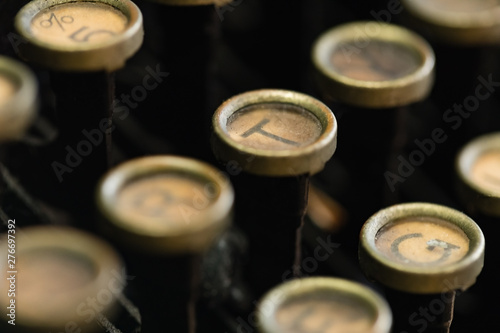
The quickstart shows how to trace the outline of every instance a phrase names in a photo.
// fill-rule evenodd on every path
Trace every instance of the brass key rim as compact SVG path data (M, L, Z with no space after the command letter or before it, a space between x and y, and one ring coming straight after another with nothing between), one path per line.
M333 113L324 103L308 95L293 91L274 89L263 89L246 92L232 97L219 106L213 115L212 124L213 129L212 146L215 157L223 163L234 162L247 172L258 175L273 176L295 176L303 174L314 174L322 170L325 164L333 155L336 149L337 141L337 122ZM318 119L322 127L320 136L312 144L294 149L278 150L268 150L249 147L237 142L230 137L227 131L227 120L234 114L244 108L251 106L271 103L296 106L309 112Z
M139 50L143 41L143 19L140 10L132 1L126 0L38 0L27 3L18 13L15 18L15 28L24 40L19 46L19 55L29 61L53 70L70 71L114 71L123 67L126 61ZM108 5L120 11L127 18L128 22L124 31L108 40L90 45L68 46L57 45L37 39L33 34L30 27L32 21L40 11L54 7L73 3L96 3Z
M395 205L381 210L370 217L363 226L360 234L359 255L359 262L364 272L368 277L393 289L418 294L429 294L457 290L465 290L475 283L476 278L481 271L484 263L484 253L485 241L483 233L477 224L468 216L454 209L445 206L429 203L418 203L407 203ZM458 227L467 237L469 241L469 249L465 256L456 262L440 266L418 266L408 265L389 259L377 249L375 242L378 232L389 223L406 218L440 219Z
M87 305L87 297L96 298L105 293L111 298L106 300L106 304L99 303L102 308L101 314L110 318L115 315L117 308L117 301L126 286L125 266L121 257L115 249L102 239L89 233L71 227L61 226L31 226L16 229L15 258L22 262L24 257L34 256L47 251L78 257L92 264L95 274L90 282L69 292L73 302L65 315L59 312L57 316L44 317L41 313L30 311L31 315L25 314L21 307L17 307L16 327L23 328L28 328L30 332L46 332L50 330L60 330L65 328L69 321L91 332L97 331L99 326L95 323L90 323L85 320L89 317L79 314L78 310L87 309L81 305ZM2 244L0 253L7 259L7 244ZM5 297L0 298L1 305L6 307L9 301L5 292ZM16 275L18 280L24 266L19 264ZM37 302L41 306L46 307L51 303L43 302ZM19 286L17 292L22 293L23 286ZM3 266L4 273L8 271L7 266ZM2 241L7 241L5 233Z
M0 107L0 142L20 139L23 136L35 117L38 107L38 82L32 71L26 66L19 62L9 58L0 56L0 76L4 76L13 82L17 89L11 99Z
M97 206L105 232L110 236L126 246L145 252L153 252L165 254L198 253L205 251L219 234L228 227L232 219L232 209L234 198L234 192L232 186L224 174L207 163L189 158L177 156L163 156L159 155L134 159L123 163L108 172L101 180L97 188L96 199ZM206 210L195 216L187 223L183 223L176 227L166 226L162 228L146 228L141 225L141 220L128 221L118 214L115 201L120 190L135 180L157 175L170 175L172 174L180 174L208 182L217 188L218 195Z
M274 333L285 332L280 326L275 316L280 307L288 301L305 296L313 294L317 294L320 289L322 296L335 295L339 295L343 297L355 299L366 306L367 311L373 315L373 323L370 332L377 333L389 333L392 323L392 313L386 300L373 290L359 283L340 278L318 276L314 277L300 278L285 282L269 291L262 297L257 307L257 318L260 333Z
M490 8L475 12L471 11L462 12L442 9L436 6L429 6L420 1L408 0L402 0L402 4L423 31L427 31L431 37L439 39L440 42L464 45L480 45L499 44L500 36L500 6Z
M475 210L491 216L500 217L500 193L484 187L477 183L471 176L471 169L473 165L482 154L492 151L500 151L500 132L494 132L479 136L467 143L458 153L455 162L455 170L457 177L457 184L458 192L464 204Z
M326 31L317 38L313 46L311 56L315 71L318 86L324 95L332 99L346 104L360 107L377 109L403 106L426 99L432 89L434 80L435 55L430 45L421 37L408 29L395 25L372 21L360 21L340 25ZM360 42L360 34L366 42L374 41L386 42L405 47L410 50L420 58L420 62L416 70L400 78L382 81L359 80L343 75L333 68L329 59L332 53L340 43L350 42L355 43Z

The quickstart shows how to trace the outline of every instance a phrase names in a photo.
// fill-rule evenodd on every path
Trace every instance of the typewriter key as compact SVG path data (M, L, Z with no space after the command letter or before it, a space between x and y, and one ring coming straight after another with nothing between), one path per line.
M1 261L2 275L0 287L4 291L0 296L0 303L10 316L11 323L1 320L2 332L53 332L79 331L92 333L104 332L101 326L103 322L116 320L119 300L126 286L125 267L120 255L104 241L90 234L68 227L37 226L18 229L9 229L9 233L2 236L1 254L6 259ZM12 230L17 232L11 235Z
M27 60L52 70L71 71L114 71L124 66L126 60L132 56L138 50L142 43L142 16L139 10L132 2L127 0L109 1L104 0L93 1L50 0L48 1L32 1L22 8L16 17L15 25L17 30L27 42L19 45L21 56Z
M472 45L498 44L500 33L500 22L498 19L500 12L500 7L497 1L475 1L471 0L463 1L437 0L420 0L416 1L410 0L402 0L402 5L418 26L430 36L437 38L448 43L452 43Z
M29 2L16 14L15 25L18 32L26 41L19 45L19 53L21 57L49 72L51 87L55 95L56 118L59 132L59 136L50 151L44 154L46 161L53 168L52 178L62 192L60 197L69 199L60 204L86 219L90 207L74 203L78 201L75 197L84 197L83 203L92 202L92 194L99 177L112 165L111 146L113 103L115 89L114 72L124 66L126 61L140 48L143 39L142 14L134 3L128 0L108 1L38 0Z
M374 212L398 200L398 184L392 176L398 174L394 165L407 137L406 122L410 106L425 99L433 87L435 58L432 49L424 39L409 30L395 25L372 21L361 21L340 25L326 31L317 38L312 49L312 61L314 65L317 87L324 99L328 101L344 128L339 137L344 143L335 156L350 176L344 180L346 191L339 199L352 215L352 234L354 244L360 225Z
M229 223L233 200L232 187L223 174L209 165L192 159L172 156L154 156L141 158L123 163L110 171L99 184L97 196L97 205L109 228L115 229L117 238L125 244L137 246L138 250L160 253L202 253Z
M384 333L390 332L392 321L392 315L388 304L380 295L367 287L355 282L343 279L322 277L310 277L287 282L274 288L262 298L257 308L259 332L264 333L299 332L304 333L309 332L342 333L346 332L355 333L361 332Z
M213 150L217 158L224 163L232 162L228 167L239 168L243 171L256 175L278 177L295 176L303 174L314 174L322 170L326 162L331 158L336 148L337 123L333 114L328 107L319 101L307 95L297 92L281 90L258 90L240 94L231 98L222 104L215 112L213 118Z
M460 212L444 206L426 203L407 203L389 207L378 212L368 219L361 230L359 248L359 261L362 269L367 276L386 287L386 296L393 310L396 331L410 329L412 314L424 309L431 312L426 324L432 332L448 331L452 321L455 292L459 290L465 290L474 284L483 267L485 242L482 231L472 219Z
M336 148L337 123L333 114L323 103L307 95L291 91L279 90L256 90L237 95L224 102L213 115L213 139L212 145L215 157L224 165L227 172L232 175L237 200L235 221L249 237L249 251L248 278L255 293L259 296L288 277L298 274L299 249L297 235L302 225L307 203L307 196L310 176L320 171L333 154Z
M472 212L479 212L485 215L500 217L500 133L496 132L482 135L474 139L464 146L459 152L456 159L456 172L458 176L458 188L463 203Z
M325 32L317 39L313 48L312 59L317 71L319 86L324 95L345 104L365 108L380 108L384 109L408 105L426 98L432 88L434 65L435 61L433 51L425 40L409 30L393 25L372 21L363 21L350 23L335 27Z
M15 140L21 138L31 123L37 110L38 91L38 83L34 75L31 70L21 63L12 59L5 57L0 57L0 143L6 141Z
M202 255L230 223L233 200L232 186L218 170L205 163L189 158L169 156L154 156L135 159L119 165L106 174L100 183L97 193L97 206L102 218L104 232L124 249L130 262L131 272L137 271L138 304L143 312L142 327L144 331L159 332L166 326L175 332L188 332L190 327L194 327L192 308L199 277L199 262Z

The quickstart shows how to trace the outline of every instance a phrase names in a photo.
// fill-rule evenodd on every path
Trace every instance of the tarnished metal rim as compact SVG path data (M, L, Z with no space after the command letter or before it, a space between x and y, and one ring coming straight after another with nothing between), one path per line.
M187 253L204 251L221 232L232 222L232 208L234 200L234 192L232 186L225 175L211 165L189 158L174 156L164 156L160 155L133 159L121 164L108 172L101 180L98 185L96 195L96 203L104 228L111 232L110 236L127 246L132 246L140 251L151 251L163 253ZM212 204L201 214L195 216L187 223L183 223L179 228L149 229L145 228L140 221L129 223L116 213L115 199L119 191L131 181L149 176L170 173L180 173L205 180L217 187L218 191L218 196Z
M36 0L25 5L17 14L15 20L15 27L18 33L27 41L19 44L19 50L20 56L29 61L54 70L75 71L95 71L99 70L114 71L124 66L127 59L137 52L142 45L144 32L142 15L138 7L132 2L128 0ZM72 45L67 47L40 41L32 34L30 26L34 17L42 10L56 6L79 2L85 2L106 4L115 8L124 14L129 21L125 31L104 42L78 46Z
M435 55L430 45L422 38L410 30L395 25L372 21L360 21L337 26L325 32L317 38L313 46L311 57L316 70L316 74L319 86L325 95L349 105L370 108L388 108L407 105L421 100L428 96L433 86L434 80ZM348 42L357 42L362 38L367 41L374 40L390 42L402 45L418 54L421 62L417 70L408 75L394 80L376 81L357 80L343 75L333 69L329 59L332 52L339 43Z
M257 307L258 321L260 325L260 332L265 333L271 333L284 332L283 328L280 327L276 320L275 315L281 305L285 303L291 299L305 295L318 293L318 290L325 295L329 293L335 294L339 294L358 299L366 306L373 315L373 325L370 332L377 333L389 333L392 323L392 314L388 303L379 295L371 289L356 282L338 278L326 277L309 277L307 278L296 279L284 283L270 290L260 301Z
M437 293L458 289L465 290L473 284L481 271L484 263L484 253L485 241L483 233L477 224L466 215L449 207L428 203L406 203L389 207L374 214L365 222L360 233L359 256L360 265L367 276L393 289L422 294ZM395 220L411 217L428 217L440 219L456 225L465 233L469 240L469 250L465 257L457 262L440 267L408 266L391 260L377 250L375 242L378 231L387 224Z
M335 151L337 140L337 122L331 110L324 104L318 100L308 95L293 91L273 89L264 89L242 93L231 98L218 107L213 116L213 148L215 156L224 163L235 161L247 172L260 175L275 176L294 176L304 174L315 174L324 168L324 164L331 158ZM300 148L280 151L250 148L231 139L227 133L227 121L232 114L245 107L267 103L278 103L298 106L310 112L318 119L322 126L322 132L319 138L312 144Z
M483 188L477 185L470 177L470 169L478 157L482 154L490 150L495 150L500 151L500 131L482 135L472 140L461 149L457 155L455 163L455 168L457 176L459 194L460 194L465 205L470 205L482 212L488 215L500 217L500 193Z

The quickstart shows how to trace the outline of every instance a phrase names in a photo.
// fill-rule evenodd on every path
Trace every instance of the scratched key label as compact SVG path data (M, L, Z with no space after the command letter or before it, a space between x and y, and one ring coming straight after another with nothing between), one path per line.
M92 2L73 2L54 6L43 10L34 17L31 23L31 29L33 36L40 41L63 47L89 45L103 43L113 38L125 30L128 23L126 16L118 10L109 5Z
M343 75L352 79L363 81L386 81L395 80L409 75L416 71L422 62L421 58L416 52L405 46L399 44L376 40L365 40L367 41L345 42L338 45L332 53L330 58L331 64L334 70Z
M326 290L322 292L318 291L316 295L301 296L286 302L278 309L275 315L276 320L281 329L279 332L294 333L341 333L345 332L356 333L360 333L371 332L375 319L376 315L362 300L340 293L332 295L332 290Z
M479 156L473 165L470 172L471 178L475 183L477 185L486 190L494 193L500 196L500 150L493 150L484 153Z
M251 148L276 151L285 150L291 150L307 146L315 142L320 136L322 132L322 127L320 121L309 111L294 105L273 103L266 103L249 106L241 109L234 113L227 121L227 131L231 139L238 143Z
M375 244L378 250L388 258L394 261L410 266L423 266L427 267L448 265L459 261L467 255L469 248L469 240L465 233L458 227L448 222L439 219L427 218L416 218L404 219L392 222L381 228L376 235Z
M144 230L177 230L188 226L194 219L208 210L219 195L219 191L211 182L179 173L159 174L141 178L132 181L124 186L117 195L115 210L123 223L128 223L135 228L139 227Z

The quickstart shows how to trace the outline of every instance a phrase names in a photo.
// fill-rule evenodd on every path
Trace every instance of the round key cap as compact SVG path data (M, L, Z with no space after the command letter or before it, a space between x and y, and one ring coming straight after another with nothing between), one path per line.
M392 206L378 212L368 219L361 230L359 246L359 260L361 268L368 277L382 284L385 297L391 306L394 317L394 332L413 330L416 320L423 320L429 332L449 332L453 317L455 297L457 293L467 289L474 284L483 267L484 260L485 242L482 231L473 220L466 215L449 207L427 203L406 203Z
M122 164L110 171L103 179L98 187L97 196L97 205L108 226L117 232L114 236L126 244L137 246L137 249L165 253L200 253L210 245L218 234L229 224L233 201L233 190L227 179L216 169L207 164L187 158L168 156L155 156L136 159Z
M335 27L323 33L316 41L313 47L312 58L317 74L319 85L324 94L336 100L350 105L368 108L388 108L407 105L425 98L431 90L434 78L434 54L428 43L418 35L404 28L395 25L376 22L363 21L350 23Z
M305 333L311 332L359 333L363 332L386 333L390 331L392 320L392 314L386 301L374 291L358 283L338 278L316 277L309 277L284 283L274 288L261 299L257 309L259 328L259 332L266 333L300 332Z
M8 332L16 332L22 329L27 332L42 332L72 330L80 329L86 332L101 332L96 317L97 313L110 320L114 318L118 299L126 285L124 265L120 255L104 241L90 234L72 228L62 227L38 226L19 229L9 229L9 233L2 238L1 255L5 259L1 261L2 275L0 286L3 291L0 297L0 304L5 310L14 303L15 326L7 325ZM11 288L11 293L6 292Z
M366 275L389 287L399 290L415 293L439 293L445 290L466 289L474 283L483 266L484 256L484 237L481 230L474 221L467 216L453 209L439 205L424 203L409 203L392 206L376 213L363 226L360 237L359 256L361 265Z
M304 174L314 174L323 169L324 165L332 156L336 148L337 121L329 108L319 101L307 95L292 91L278 90L258 90L240 94L229 99L218 108L213 117L213 147L215 156L225 164L229 162L240 165L243 170L251 174L270 176L292 176Z
M31 70L21 63L12 59L5 57L0 57L0 142L18 139L23 135L33 119L37 110L38 92L38 83L34 75Z
M201 258L231 222L231 215L234 196L231 184L217 169L203 162L189 158L173 156L153 156L136 159L120 164L103 177L97 191L97 205L102 219L104 232L122 248L130 262L130 267L142 273L137 278L138 304L143 312L142 327L144 331L159 332L166 327L176 332L187 332L192 330L194 311L200 279L200 266Z
M127 0L108 1L104 0L93 1L53 0L45 1L40 0L30 2L19 11L15 22L16 28L26 42L19 45L21 55L29 61L55 70L88 71L102 70L111 71L121 68L127 59L133 55L141 46L143 37L142 18L141 13L135 4Z
M422 29L429 35L447 43L453 43L465 45L498 44L500 36L500 4L495 0L478 1L472 0L459 1L443 0L402 0L401 2L405 9Z
M492 216L500 217L500 132L494 132L477 137L464 146L458 153L456 161L456 172L458 176L458 187L463 203L474 210L479 210L481 213Z

